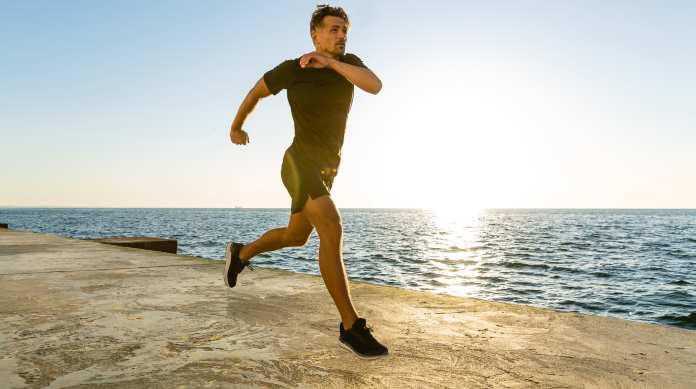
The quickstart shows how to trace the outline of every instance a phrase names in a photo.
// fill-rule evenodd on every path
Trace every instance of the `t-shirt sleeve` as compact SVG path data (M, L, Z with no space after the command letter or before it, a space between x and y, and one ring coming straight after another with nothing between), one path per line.
M288 88L294 80L296 71L298 66L295 60L286 60L264 74L263 77L264 81L270 92L274 95L280 92L280 90Z
M351 53L347 53L343 58L343 62L345 62L349 64L362 67L367 68L367 67L360 58L356 55Z

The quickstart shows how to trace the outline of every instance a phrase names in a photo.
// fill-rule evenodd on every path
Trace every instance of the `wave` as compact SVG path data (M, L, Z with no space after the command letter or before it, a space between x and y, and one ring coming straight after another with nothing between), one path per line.
M570 268L561 266L553 266L551 269L555 271L559 271L563 272L576 274L585 273L585 271L578 269L574 268Z
M564 241L560 243L560 246L569 246L585 248L590 247L592 244L588 242L578 242L568 241Z
M520 281L519 281L514 280L510 283L516 286L539 286L539 283L534 282Z
M578 301L570 300L564 300L557 303L560 305L566 307L572 306L576 306L589 311L600 311L604 309L605 308L601 305L590 302L591 303L586 303Z
M484 248L484 246L477 246L463 247L459 247L455 245L456 246L451 246L446 250L449 252L471 252L478 251Z
M673 285L689 285L689 282L682 280L678 280L676 281L672 281L668 282L668 284Z
M596 277L603 278L607 278L612 277L612 274L605 272L600 271L596 272L590 273Z
M644 245L649 247L662 248L666 248L671 247L671 244L666 242L645 242Z
M524 262L514 261L508 262L487 262L482 264L481 266L490 266L492 267L499 266L512 269L527 268L542 269L546 270L550 268L550 266L545 264L528 263Z
M427 271L429 272L420 273L421 276L425 277L429 281L435 278L441 277L443 276L442 274L431 271Z
M696 255L693 254L685 251L683 250L672 250L667 253L670 255L679 258L692 258L696 257Z
M686 291L678 290L680 291L673 291L669 293L663 295L659 295L659 297L663 298L674 299L692 301L693 297L691 294Z
M658 320L674 325L685 328L690 329L696 329L696 312L693 312L688 315L683 316L674 314L675 315L665 315L658 317Z
M693 305L684 303L669 301L661 301L660 304L661 305L669 307L683 309L687 310L693 308Z
M652 266L647 267L642 269L644 271L650 271L648 272L657 271L662 272L666 270L662 267Z
M506 282L506 280L502 278L494 276L479 276L478 279L491 282L495 282L499 283Z
M516 289L512 288L508 290L510 291L510 292L522 295L539 295L543 294L543 290L531 288L527 289Z
M445 264L453 265L451 264L466 265L474 265L479 263L479 261L477 260L468 259L456 258L440 258L435 261Z

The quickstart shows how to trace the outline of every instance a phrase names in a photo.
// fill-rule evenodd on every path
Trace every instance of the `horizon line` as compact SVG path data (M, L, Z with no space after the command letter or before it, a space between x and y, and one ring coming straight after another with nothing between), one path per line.
M285 210L290 210L290 207L193 207L153 207L149 206L135 207L110 207L88 206L4 206L0 205L0 209L23 208L69 209L237 209L260 210L264 209ZM672 207L576 207L480 207L472 210L554 210L583 210L596 209L619 210L696 210L696 208ZM441 208L433 207L343 207L337 206L338 209L410 209L433 210L438 210Z

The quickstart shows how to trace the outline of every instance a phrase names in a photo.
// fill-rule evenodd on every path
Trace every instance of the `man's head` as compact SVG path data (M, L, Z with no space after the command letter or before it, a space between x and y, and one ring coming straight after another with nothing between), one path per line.
M313 43L317 51L324 52L331 55L336 56L344 54L347 41L347 35L350 24L349 19L345 11L340 7L334 7L327 5L318 5L312 15L310 23L310 32Z

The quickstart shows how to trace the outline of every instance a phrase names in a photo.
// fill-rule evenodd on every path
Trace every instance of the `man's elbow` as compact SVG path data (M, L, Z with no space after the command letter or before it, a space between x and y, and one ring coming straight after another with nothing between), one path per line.
M382 84L381 80L378 79L374 86L368 91L370 93L374 95L376 95L380 92L382 88Z

